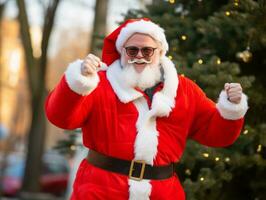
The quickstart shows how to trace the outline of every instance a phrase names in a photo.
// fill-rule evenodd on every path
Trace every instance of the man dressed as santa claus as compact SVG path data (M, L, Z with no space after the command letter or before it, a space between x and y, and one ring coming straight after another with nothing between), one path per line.
M242 93L241 85L237 83L226 83L219 96L218 102L214 104L194 82L183 76L179 76L172 61L167 58L168 45L163 29L148 19L128 20L105 38L102 53L102 61L97 57L91 54L83 60L78 60L70 64L60 82L47 98L46 105L46 113L49 120L55 125L64 129L71 129L82 128L84 146L90 149L88 156L80 164L73 187L72 200L104 199L123 200L129 199L140 200L185 200L185 195L174 169L181 157L188 139L193 139L204 145L214 147L222 147L230 145L236 140L240 133L243 123L243 118L248 108L246 95Z

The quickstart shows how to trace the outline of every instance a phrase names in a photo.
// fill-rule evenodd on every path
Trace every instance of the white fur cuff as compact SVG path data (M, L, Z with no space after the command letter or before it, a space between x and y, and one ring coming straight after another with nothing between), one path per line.
M241 118L244 117L244 116L248 109L247 96L244 94L242 94L242 97L240 103L236 104L229 101L226 92L223 90L220 94L218 102L216 105L217 108L222 117L226 119L232 120L236 120Z
M99 78L97 74L94 74L87 77L82 75L81 72L81 68L82 60L77 60L71 63L70 63L66 71L65 72L66 81L71 90L83 96L87 95L93 91L97 86L99 82Z

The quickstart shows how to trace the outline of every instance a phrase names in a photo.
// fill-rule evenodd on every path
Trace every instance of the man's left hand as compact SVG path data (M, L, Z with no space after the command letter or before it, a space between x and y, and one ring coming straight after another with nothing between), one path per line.
M236 104L240 103L242 95L242 88L240 84L238 83L225 83L224 88L227 94L228 98L229 101Z

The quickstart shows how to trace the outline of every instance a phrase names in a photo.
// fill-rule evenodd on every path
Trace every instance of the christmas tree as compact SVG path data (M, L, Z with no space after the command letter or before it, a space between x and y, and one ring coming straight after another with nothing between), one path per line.
M231 1L225 0L218 1L208 0L176 0L160 1L156 0L144 10L131 10L125 15L125 19L132 18L147 17L165 29L170 48L168 55L176 65L178 73L193 80L206 92L207 96L216 101L221 90L226 82L240 82L244 91L249 97L249 110L246 116L245 125L240 137L232 146L225 148L207 148L192 141L188 142L185 153L176 170L184 186L188 200L251 200L259 200L266 199L266 88L266 60L265 56L266 48L266 4L264 0L259 1L247 0L235 0Z

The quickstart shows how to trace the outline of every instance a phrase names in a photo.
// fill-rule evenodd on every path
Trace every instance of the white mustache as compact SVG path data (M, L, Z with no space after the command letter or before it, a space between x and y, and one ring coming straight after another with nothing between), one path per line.
M142 58L141 59L133 58L135 59L128 60L128 64L139 63L144 63L148 64L152 63L152 60L149 61Z

